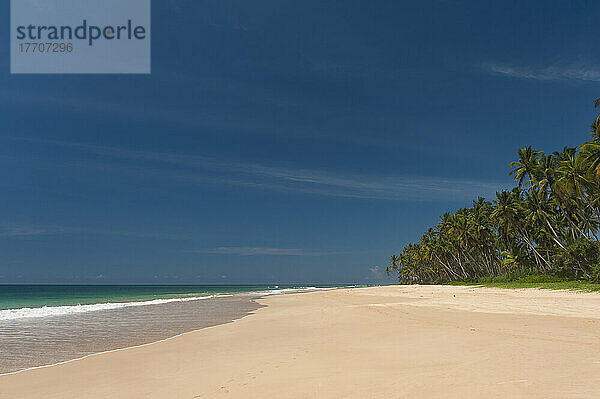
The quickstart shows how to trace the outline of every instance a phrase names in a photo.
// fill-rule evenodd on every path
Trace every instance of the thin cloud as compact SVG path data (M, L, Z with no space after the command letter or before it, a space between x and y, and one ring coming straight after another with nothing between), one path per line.
M312 97L308 99L285 92L278 94L270 88L262 88L235 81L216 81L212 78L203 78L201 85L203 89L214 86L227 90L218 96L230 98L243 97L238 106L215 109L170 107L167 103L159 106L124 99L104 99L95 97L62 95L57 97L54 93L20 90L0 87L0 104L4 103L9 107L20 107L24 109L53 107L61 112L68 109L70 115L76 113L101 120L134 122L140 124L136 129L144 129L148 124L172 130L182 128L198 131L205 135L256 138L283 138L291 140L312 140L331 144L354 145L374 147L402 148L408 151L418 149L418 145L409 140L403 139L403 132L408 131L427 134L440 128L441 123L433 121L420 121L416 125L400 115L392 115L378 108L366 109L354 106L355 112L349 112L347 101L336 101L332 98ZM442 146L428 148L429 152L457 158L461 157ZM369 72L371 79L382 79L386 88L390 88L389 81L385 76L388 72L379 70ZM185 76L175 80L186 87L199 81L197 76ZM320 69L364 70L359 66L330 66L326 63ZM174 83L173 78L162 82L171 87ZM307 78L314 79L315 72L308 67L311 73ZM293 117L281 118L291 112ZM348 118L353 121L348 127ZM469 157L480 157L477 153ZM298 114L305 114L299 119ZM355 82L356 77L350 79ZM306 115L313 116L307 119Z
M93 235L114 236L135 238L148 239L158 239L162 240L166 239L177 240L198 240L199 238L188 234L163 232L159 233L141 232L117 229L90 227L36 225L23 223L24 224L0 224L0 238L24 238L39 236L48 236L73 234L78 235L82 234Z
M585 65L553 66L538 68L514 66L492 63L488 63L483 66L489 73L513 78L546 81L573 80L600 82L600 67Z
M0 102L5 102L12 106L19 105L30 108L38 105L47 107L68 108L71 113L78 112L96 117L114 120L119 119L129 121L134 120L144 123L157 123L171 126L181 126L192 129L199 129L208 134L233 134L253 137L258 136L272 137L284 135L288 138L304 139L308 138L333 142L348 141L363 145L386 146L391 143L400 144L391 138L377 138L368 133L373 129L362 129L361 134L350 135L343 129L314 125L309 128L302 122L288 120L283 126L279 118L274 118L275 113L258 114L256 112L242 111L249 107L239 106L234 113L229 109L216 112L203 111L198 109L188 110L178 108L160 107L123 101L107 100L85 97L57 97L50 93L16 91L9 89L0 89ZM303 109L310 107L320 114L325 107L330 113L342 116L347 112L347 104L333 105L316 98L308 100L299 100L283 96L275 98L270 90L262 90L258 96L256 90L248 89L244 98L250 99L253 107L261 97L270 110L279 106L283 111L288 107ZM240 82L232 82L227 85L228 95L240 93ZM376 113L368 118L371 125L382 118ZM363 111L361 120L365 119L367 111Z
M186 252L204 254L238 255L245 256L267 255L270 256L320 256L344 254L346 252L332 251L313 251L305 249L295 248L284 248L262 247L251 247L244 246L240 247L219 247L204 249L185 251Z
M41 228L29 226L25 226L19 225L20 226L10 225L0 226L0 237L24 237L41 235L48 234L48 230Z
M80 228L61 226L48 226L16 225L13 224L9 225L0 225L0 238L11 238L22 239L37 236L46 236L70 234L88 234L114 236L122 236L135 238L168 239L187 241L194 241L198 238L187 235L183 235L140 233L130 231L126 231L97 228ZM210 254L252 256L259 255L300 256L319 256L342 255L358 252L338 251L322 251L297 248L255 247L245 246L238 246L236 247L219 247L180 251L187 253ZM105 277L102 273L93 277L96 279L104 279ZM163 276L163 278L177 278L177 276Z
M371 273L370 278L377 280L380 280L384 278L385 277L384 272L379 266L375 266L370 268L369 267L370 275Z
M343 198L390 200L427 201L452 200L461 201L469 200L478 196L493 197L503 186L498 183L466 179L446 178L422 176L392 176L341 172L317 169L283 167L247 162L241 162L202 156L194 156L172 153L132 150L79 143L34 139L17 139L23 141L58 146L72 150L98 155L99 157L138 162L139 166L110 163L88 163L83 166L119 173L127 173L140 177L150 177L178 181L189 184L206 184L243 186L249 188ZM173 170L172 165L179 166L178 170Z

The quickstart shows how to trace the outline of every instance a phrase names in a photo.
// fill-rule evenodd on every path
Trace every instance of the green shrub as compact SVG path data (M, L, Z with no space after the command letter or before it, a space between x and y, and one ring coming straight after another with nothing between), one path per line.
M528 276L522 277L517 280L515 280L519 283L529 283L533 284L546 283L555 283L565 281L565 280L560 278L559 276L553 275L532 275Z

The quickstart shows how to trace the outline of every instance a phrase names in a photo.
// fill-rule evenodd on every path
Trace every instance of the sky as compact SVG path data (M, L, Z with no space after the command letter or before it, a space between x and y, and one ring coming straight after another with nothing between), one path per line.
M594 115L593 100L600 96L600 58L597 51L598 2L460 1L411 1L162 0L152 2L152 73L148 75L9 75L9 1L0 5L0 88L0 283L121 284L336 284L393 282L383 274L390 256L415 239L445 211L469 205L478 195L493 199L497 190L513 185L508 166L518 148L528 145L550 152L585 141Z

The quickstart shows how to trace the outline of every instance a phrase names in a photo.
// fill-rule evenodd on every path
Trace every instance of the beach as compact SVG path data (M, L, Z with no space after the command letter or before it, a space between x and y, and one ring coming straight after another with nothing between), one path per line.
M152 344L89 356L79 360L0 377L0 398L353 398L590 398L600 396L600 294L529 289L511 290L476 287L434 286L382 286L267 296L256 300L262 306L241 319L191 332Z

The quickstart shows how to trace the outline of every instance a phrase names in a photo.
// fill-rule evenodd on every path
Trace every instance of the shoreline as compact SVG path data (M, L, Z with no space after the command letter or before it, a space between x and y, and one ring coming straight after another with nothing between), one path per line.
M0 378L6 376L15 375L29 371L57 366L79 361L94 356L100 355L132 349L144 347L168 341L185 335L194 333L203 330L217 327L222 325L234 323L236 321L245 317L252 315L254 311L243 315L239 318L217 324L210 326L208 326L193 330L184 332L179 334L155 341L126 347L113 349L99 352L91 353L80 357L59 362L51 364L36 366L31 367L15 371L4 373L0 373ZM256 302L253 298L251 301Z
M70 313L65 310L82 305L61 305L58 313L49 315L19 318L8 318L4 320L12 323L12 331L0 331L0 333L14 334L18 332L20 323L26 322L43 323L40 317L50 317L53 323L61 321L73 324L73 317L80 315L87 317L88 323L92 320L97 323L110 315L114 318L120 312L129 308L148 307L147 312L160 312L164 305L190 303L189 307L194 307L193 302L208 300L215 301L235 298L254 304L251 311L241 311L226 318L215 319L204 325L193 326L191 329L182 327L180 331L172 331L145 337L141 336L123 341L115 335L113 344L109 338L103 348L94 348L71 353L71 357L67 354L58 357L49 352L41 354L38 358L39 362L27 364L23 368L19 368L14 362L7 367L0 367L0 377L7 375L12 375L35 369L50 367L84 359L91 356L140 347L162 342L187 334L207 328L230 323L245 317L261 307L255 300L273 295L285 295L291 293L300 293L336 289L341 287L334 287L320 288L311 286L299 288L277 288L260 291L242 291L234 293L218 293L201 297L193 296L182 298L162 298L144 301L105 303L113 306L109 308L96 309ZM106 304L99 303L90 305L83 305L84 308L89 307L96 308ZM8 356L20 356L21 354L13 350ZM37 333L38 339L44 339L43 333ZM128 314L122 313L121 320L126 319ZM162 317L168 317L167 313ZM214 302L216 307L218 302Z
M515 290L446 286L379 286L265 296L256 300L262 307L235 321L188 332L156 342L89 355L83 358L0 376L0 398L12 398L11 393L33 398L59 397L63 398L140 397L270 397L276 394L280 397L439 397L569 397L597 395L600 391L600 345L596 343L597 327L600 323L600 294L538 290ZM582 377L572 379L573 372Z
M0 321L5 320L15 320L44 317L72 315L78 313L85 313L99 311L120 309L130 307L158 305L176 302L185 302L209 299L236 296L254 296L273 295L297 292L302 292L316 290L324 290L340 288L353 288L350 286L334 286L328 287L306 286L299 286L295 287L286 285L285 288L277 288L280 286L273 286L273 288L266 288L261 290L251 289L247 291L232 291L198 292L175 295L171 294L165 294L161 297L155 297L143 299L133 298L129 300L124 299L112 301L108 300L101 300L97 302L82 303L78 302L37 306L25 306L14 308L0 308ZM138 287L134 285L122 287ZM22 286L29 287L34 285L24 285ZM19 285L11 285L12 288ZM251 286L239 286L245 288ZM42 311L46 313L39 313Z

